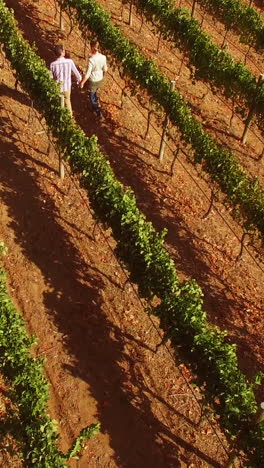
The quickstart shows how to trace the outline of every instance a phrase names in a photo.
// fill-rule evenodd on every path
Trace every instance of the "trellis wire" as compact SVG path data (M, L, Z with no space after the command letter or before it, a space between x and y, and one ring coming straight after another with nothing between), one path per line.
M223 215L222 215L216 207L214 207L216 212L221 218L226 225L230 230L240 244L240 251L243 240L243 234L240 240L237 235ZM184 165L178 157L178 161L182 167L188 174L196 185L206 198L209 203L211 204L210 200L198 183L194 179ZM261 271L264 272L264 270L260 264L258 263L256 259L245 245L243 245L243 250L247 252L247 253ZM142 112L130 97L128 96L130 100L143 117L146 119L145 115ZM148 127L150 126L161 138L162 135L152 124L148 122ZM172 151L172 154L174 154L174 150L167 141L166 143L167 147ZM188 158L190 158L185 151L181 148L182 153ZM81 34L76 33L78 37L82 40L84 40ZM71 21L67 22L72 31L72 25ZM114 78L113 75L111 75L116 84L121 88L120 86ZM235 258L238 260L240 259L239 255Z

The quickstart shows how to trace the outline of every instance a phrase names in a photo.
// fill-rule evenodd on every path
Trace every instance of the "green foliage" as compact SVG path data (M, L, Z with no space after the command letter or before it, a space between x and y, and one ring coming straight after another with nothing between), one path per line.
M217 88L229 98L236 99L241 110L251 105L253 97L256 91L256 79L244 66L241 62L235 63L232 56L225 52L214 44L206 33L202 32L199 22L195 19L190 17L189 12L181 8L175 8L171 1L163 0L135 0L135 4L148 20L158 27L164 38L173 41L177 47L187 55L191 66L196 67L193 71L193 79L205 80L213 89ZM259 95L260 104L258 112L263 113L264 96L260 90ZM129 3L129 0L123 0L123 3Z
M219 20L226 25L226 29L230 29L232 28L241 35L241 42L252 45L258 49L264 47L264 24L262 18L254 8L239 0L197 0L214 18Z
M202 309L202 293L195 281L179 282L174 265L163 245L165 233L157 234L153 227L137 209L135 197L130 190L125 190L115 177L105 156L100 153L95 138L88 139L69 116L66 110L59 107L58 90L45 70L44 65L18 33L12 16L0 0L0 39L4 46L4 49L24 88L32 98L36 106L45 118L52 134L56 139L58 148L64 153L73 171L81 174L81 183L89 193L96 215L111 227L117 243L117 252L126 264L131 273L132 278L139 284L141 294L147 298L159 297L160 305L151 312L159 316L161 326L167 335L171 337L172 343L196 372L201 383L206 382L208 398L221 418L222 427L233 437L241 427L249 439L242 438L241 445L254 462L251 466L257 467L262 455L259 449L262 442L262 428L252 429L250 424L257 407L252 387L238 369L238 364L234 345L230 345L225 342L226 333L210 326L207 322L205 313ZM164 103L170 97L172 104L171 115L178 113L180 118L186 125L187 138L201 146L201 150L209 159L213 151L210 137L199 132L199 123L195 121L177 93L169 93L166 80L158 75L150 61L144 61L127 42L123 42L115 28L110 27L111 40L108 36L108 16L97 9L91 9L92 22L104 31L105 40L111 42L117 36L120 49L127 48L127 54L123 58L123 63L129 64L135 61L131 66L143 84L145 78L140 73L141 66L149 73L149 85L153 93L158 86L162 88ZM81 23L85 26L90 13L87 7L94 3L89 0L80 0L77 5ZM74 454L76 447L82 444L81 438L69 453ZM218 165L223 169L223 162L218 154ZM41 421L41 430L46 432L46 425ZM19 376L17 387L21 384ZM48 433L49 438L55 437ZM239 190L238 183L235 190ZM114 47L118 47L115 41Z
M204 131L201 124L192 114L190 109L179 93L170 89L170 84L164 75L160 73L154 63L141 55L133 44L123 37L121 31L111 23L109 15L93 0L63 0L62 8L74 7L76 11L76 18L82 30L86 33L88 27L98 38L105 49L109 50L122 67L125 73L147 91L168 114L171 120L179 129L186 144L190 144L194 152L194 163L203 163L203 167L210 175L213 181L217 182L234 207L238 207L247 229L257 228L264 235L264 193L259 184L251 180L239 166L235 158L234 153L218 145L215 140ZM245 70L239 71L241 64L234 66L234 73L245 78L244 89L248 88L253 92L255 85L254 80L249 77L252 85L249 85L248 76ZM197 32L196 23L192 23L193 30L192 34L194 38ZM180 17L182 21L186 20L186 14L182 13ZM74 13L71 9L71 18ZM254 185L254 190L252 193L252 185ZM160 0L159 4L164 4Z
M3 256L7 254L7 248L4 243L5 242L0 241L0 256Z
M8 383L8 390L6 394L18 410L8 411L7 419L2 425L0 431L1 439L10 432L17 441L20 453L28 467L51 468L69 466L64 462L65 456L58 450L56 443L58 436L53 422L47 414L48 384L44 376L43 363L40 359L30 357L30 349L35 339L27 336L22 318L17 313L7 293L5 282L6 276L0 269L0 365L1 371ZM81 450L83 440L95 434L99 424L84 429L74 443L73 449L69 450L69 455L66 459L70 457L71 453L75 454Z
M76 440L73 445L68 452L64 457L67 460L74 459L72 458L78 459L80 458L79 454L82 449L84 448L85 444L86 441L90 439L94 436L98 434L100 429L100 424L93 424L83 429Z

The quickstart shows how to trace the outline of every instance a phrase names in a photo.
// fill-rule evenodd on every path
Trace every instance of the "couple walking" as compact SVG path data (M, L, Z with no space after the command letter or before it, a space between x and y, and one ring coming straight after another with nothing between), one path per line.
M76 67L72 59L65 58L65 48L61 45L57 45L55 48L56 60L51 63L50 68L51 75L53 79L61 84L61 107L67 107L72 116L72 109L70 96L71 94L71 83L72 73L74 76L81 89L88 79L88 85L89 97L92 108L98 118L101 118L101 109L98 100L97 91L102 87L104 75L107 70L106 56L99 52L99 42L95 40L90 42L91 54L88 63L87 71L83 78Z

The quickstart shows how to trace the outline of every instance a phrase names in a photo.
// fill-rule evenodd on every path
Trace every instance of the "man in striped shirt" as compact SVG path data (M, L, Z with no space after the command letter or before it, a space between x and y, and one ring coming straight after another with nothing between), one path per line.
M57 45L55 48L55 52L57 59L51 63L50 68L51 76L56 82L60 83L61 99L61 106L67 108L72 116L72 109L70 97L71 94L72 72L76 78L78 85L82 79L81 75L77 69L72 59L65 58L65 48L61 45Z

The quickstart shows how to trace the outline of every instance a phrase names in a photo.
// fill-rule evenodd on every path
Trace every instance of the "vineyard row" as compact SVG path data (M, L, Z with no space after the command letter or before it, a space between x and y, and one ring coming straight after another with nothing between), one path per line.
M132 81L147 91L166 112L173 124L177 126L185 143L193 148L194 156L194 163L201 163L203 169L207 171L212 179L219 184L222 190L235 207L240 207L240 212L247 229L254 227L258 229L263 237L264 231L264 193L258 178L249 178L237 163L233 152L218 145L214 139L204 131L201 124L192 114L190 109L178 92L171 90L170 84L164 75L160 73L153 61L147 59L138 52L137 48L124 38L120 30L111 23L109 15L93 0L62 0L61 5L69 14L70 19L73 20L75 11L78 24L86 37L88 28L96 35L105 49L109 51L117 62Z
M248 44L258 49L263 49L264 45L264 24L262 18L254 8L239 0L195 0L207 11L211 14L213 18L221 21L225 26L227 31L228 30L232 29L241 35L241 42Z
M23 320L15 309L8 294L6 286L6 275L0 267L0 361L1 373L5 380L1 390L4 391L5 411L1 434L3 441L6 436L12 436L16 443L16 450L19 456L25 461L26 465L36 468L50 467L55 468L68 467L67 461L78 455L85 441L98 433L100 424L93 424L83 429L68 452L64 454L58 450L57 443L59 437L56 428L55 421L51 419L47 413L48 409L48 383L44 375L42 359L30 357L32 347L34 340L27 335ZM2 242L0 247L2 251Z
M258 116L260 128L264 129L263 121L264 113L264 87L258 87L256 79L252 73L240 62L235 62L232 56L214 44L206 33L202 32L201 28L197 20L190 17L186 10L179 8L174 8L170 2L166 0L134 0L134 3L143 16L158 28L163 38L173 41L176 47L180 49L183 53L188 55L189 64L196 68L192 73L192 80L204 80L211 86L212 90L218 89L228 98L232 99L237 110L244 116L251 106L254 100L256 104L256 112ZM130 3L130 0L122 0L122 3Z
M116 253L127 266L132 280L138 284L141 296L150 299L156 296L160 299L160 306L150 308L151 312L159 317L161 326L179 353L192 368L200 385L206 383L205 390L210 403L221 416L220 423L228 435L242 434L239 439L240 448L244 450L254 467L261 466L264 459L263 437L264 433L264 424L252 426L252 418L256 412L257 406L253 390L253 384L248 383L244 375L239 371L235 347L225 342L226 333L208 324L205 313L202 309L202 293L195 281L185 281L180 285L173 262L163 245L166 232L157 234L152 225L138 209L134 195L130 190L125 190L115 177L108 161L98 148L96 136L89 139L70 117L68 111L60 107L60 98L57 85L52 81L45 64L33 51L18 32L13 16L0 0L0 37L7 57L15 70L23 87L30 95L36 108L45 117L47 125L56 141L58 149L68 160L73 172L79 173L82 186L88 191L93 208L99 219L110 226L117 243ZM256 376L255 383L259 383L259 376Z

